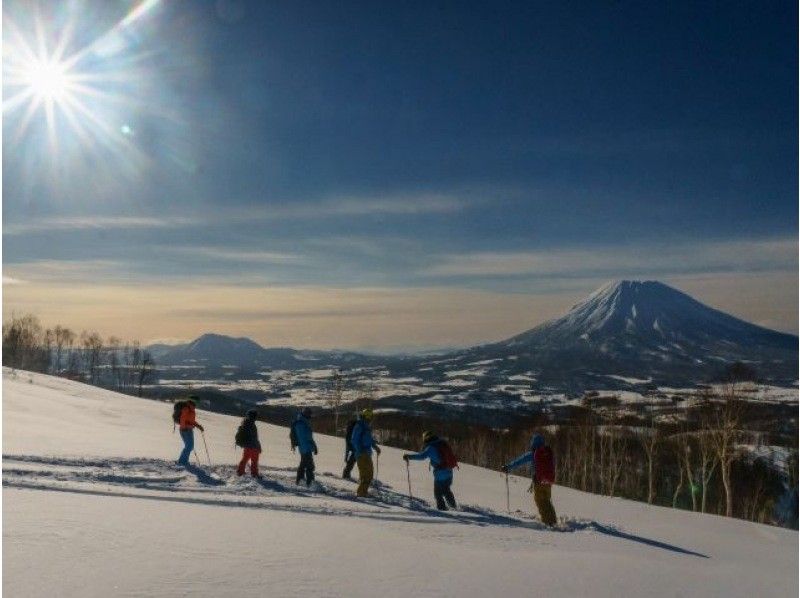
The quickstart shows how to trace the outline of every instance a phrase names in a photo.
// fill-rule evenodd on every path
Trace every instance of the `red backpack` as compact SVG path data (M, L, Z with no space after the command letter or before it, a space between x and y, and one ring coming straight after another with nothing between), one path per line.
M458 467L458 460L449 444L445 440L441 440L436 443L436 447L438 451L440 460L438 467L440 469L453 469Z
M545 484L553 484L555 481L555 468L552 450L547 446L542 446L534 451L533 458L535 469L535 482Z

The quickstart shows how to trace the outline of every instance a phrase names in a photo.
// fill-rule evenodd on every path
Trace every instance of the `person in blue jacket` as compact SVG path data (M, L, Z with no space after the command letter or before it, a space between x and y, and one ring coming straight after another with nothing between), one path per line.
M308 487L314 480L314 474L315 466L313 456L318 454L317 446L314 440L310 420L312 416L312 412L310 408L306 407L298 414L296 419L291 428L290 438L293 452L298 447L301 456L300 463L297 470L296 483L299 484L304 478Z
M427 430L423 435L423 450L417 453L403 455L404 461L429 459L433 468L434 486L434 496L439 510L448 510L448 506L454 510L457 506L451 487L453 480L453 469L442 465L442 447L445 441Z
M555 482L555 466L552 449L546 443L544 437L536 432L531 438L530 449L511 462L502 466L501 470L507 473L527 463L531 463L531 475L532 481L531 488L534 502L538 508L542 522L551 527L557 525L557 516L552 501L552 487Z
M372 449L380 456L380 449L374 439L370 425L373 417L373 411L369 408L365 408L361 413L353 429L351 437L352 451L355 457L359 472L359 484L357 490L357 496L362 497L367 497L369 488L373 478Z

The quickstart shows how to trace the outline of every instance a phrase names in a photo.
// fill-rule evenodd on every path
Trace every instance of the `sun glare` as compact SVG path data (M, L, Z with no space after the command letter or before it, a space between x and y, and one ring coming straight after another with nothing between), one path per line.
M36 60L29 65L28 70L24 75L25 83L36 98L45 101L62 101L65 97L69 87L69 74L66 66L54 60Z

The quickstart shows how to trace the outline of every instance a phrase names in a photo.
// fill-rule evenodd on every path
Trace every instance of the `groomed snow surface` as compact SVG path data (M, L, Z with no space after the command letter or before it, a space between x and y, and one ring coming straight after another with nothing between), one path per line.
M553 488L554 505L562 519L559 531L548 530L533 515L525 477L511 477L512 515L507 515L504 476L465 464L456 472L455 493L463 508L443 515L432 509L432 480L427 467L418 462L411 465L414 496L425 502L408 502L406 469L399 450L386 448L381 458L376 500L355 499L355 484L341 480L343 440L318 436L318 485L309 490L293 484L297 456L289 451L287 429L259 423L264 481L235 477L233 436L240 419L199 411L213 466L207 464L201 435L195 438L202 465L186 471L173 465L181 444L171 428L171 407L48 376L3 370L3 589L7 596L388 596L530 596L565 597L590 596L798 596L798 532L708 515L702 515L591 495L560 487Z

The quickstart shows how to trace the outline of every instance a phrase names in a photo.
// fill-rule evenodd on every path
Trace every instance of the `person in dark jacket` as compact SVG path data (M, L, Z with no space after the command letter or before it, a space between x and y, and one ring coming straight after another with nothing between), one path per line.
M357 421L355 418L348 423L345 434L346 447L345 448L345 465L342 477L348 480L352 480L352 471L356 463L356 457L352 442L352 433Z
M444 441L431 432L427 431L423 435L423 450L417 453L409 454L404 454L402 458L406 461L413 460L424 460L428 458L433 469L434 487L434 496L439 510L448 510L448 506L453 509L458 508L451 488L453 481L453 469L443 465L443 459L439 448Z
M241 424L237 436L237 444L243 448L243 455L237 469L237 475L242 476L245 472L246 466L249 460L251 474L253 477L260 478L258 467L259 456L261 452L261 446L258 436L258 432L256 424L257 410L249 410Z
M300 452L301 458L300 463L297 470L296 483L299 484L304 478L308 487L314 480L315 466L313 456L318 453L317 445L314 440L310 420L312 416L312 410L306 406L298 415L291 429L292 451L298 448Z

